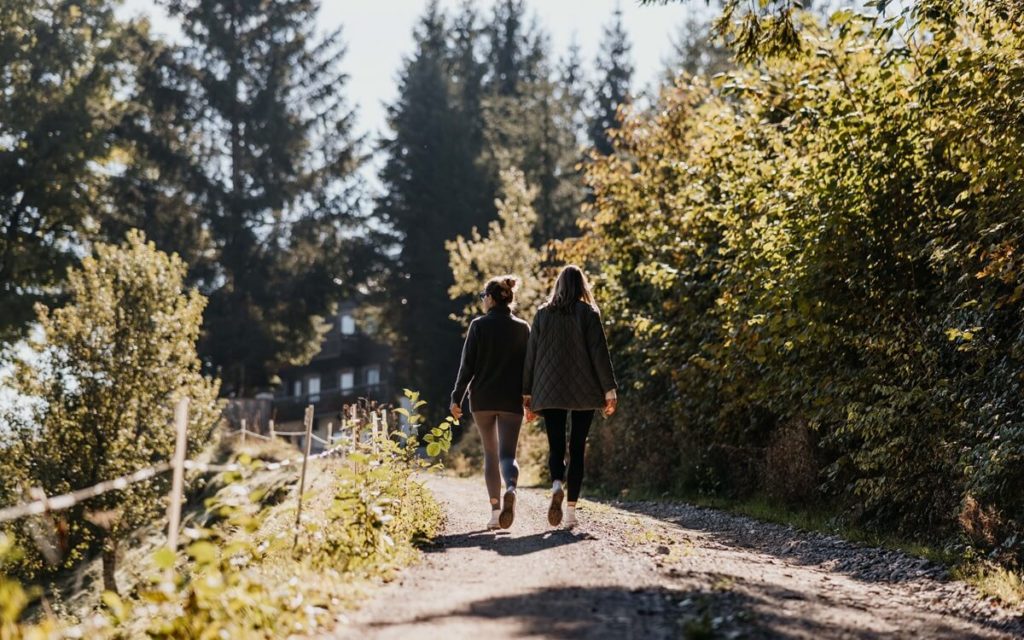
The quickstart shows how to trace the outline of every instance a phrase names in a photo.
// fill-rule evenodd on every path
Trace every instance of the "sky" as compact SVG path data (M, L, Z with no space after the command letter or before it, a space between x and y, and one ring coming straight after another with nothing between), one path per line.
M341 26L348 51L341 66L349 75L347 90L350 102L357 110L357 131L370 135L371 142L387 132L385 105L395 100L398 76L403 60L413 52L412 29L427 6L428 0L323 0L320 18L324 32ZM624 23L633 42L634 90L642 89L655 82L671 49L671 39L689 12L702 10L706 4L701 0L662 5L640 6L637 0L526 0L529 11L536 14L542 27L551 35L552 51L556 57L561 57L574 39L578 42L586 67L592 68L604 26L617 6L622 7ZM124 16L144 14L150 16L155 32L175 38L177 31L174 24L156 8L153 0L125 0L120 12ZM488 13L495 0L474 0L482 14ZM456 10L464 0L441 0L441 6L450 11Z

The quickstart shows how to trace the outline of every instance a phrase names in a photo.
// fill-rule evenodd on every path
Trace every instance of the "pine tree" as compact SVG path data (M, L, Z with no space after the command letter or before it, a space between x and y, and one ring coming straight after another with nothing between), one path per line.
M486 79L485 117L486 159L494 176L509 167L521 167L529 183L537 186L535 207L540 218L536 236L542 240L564 237L572 232L582 194L581 179L574 167L579 162L579 151L572 118L572 101L566 103L551 61L549 36L526 17L523 0L504 0L496 5L487 33L487 57L491 66Z
M590 140L596 152L602 155L611 155L615 150L608 131L619 128L618 108L630 102L630 90L633 68L630 58L631 46L623 24L621 9L616 9L611 22L605 27L596 65L599 77L594 88L594 103L589 128Z
M4 86L0 93L0 342L19 338L32 320L35 302L51 302L60 294L67 268L77 261L76 255L91 238L96 221L103 215L104 173L95 167L105 163L111 150L111 133L122 105L114 94L114 86L122 71L124 27L115 20L111 3L97 0L70 3L51 0L4 0L0 16L0 77Z
M462 85L452 83L453 59L449 26L436 1L431 3L415 29L416 51L403 65L397 102L389 107L389 124L393 134L382 145L387 159L380 176L385 188L376 205L376 214L396 232L400 246L389 289L393 305L392 317L401 340L397 350L397 366L410 385L419 387L427 399L445 398L457 366L461 339L458 326L448 318L458 307L448 299L447 290L452 284L444 241L492 219L495 205L484 198L490 179L476 162L481 153L478 131L471 120L478 103L471 98L477 90L472 84L473 74L464 74ZM463 33L458 57L463 70L472 67L467 34Z
M587 122L585 111L587 98L586 94L587 78L583 65L581 49L577 40L573 38L566 54L559 63L557 88L559 93L558 98L563 107L565 116L568 120L569 124L568 128L572 131L577 146L581 147L586 144L587 132Z
M353 287L371 252L361 233L365 228L358 212L358 182L353 176L362 158L352 130L353 113L344 101L344 77L336 65L344 51L338 31L319 38L315 28L318 3L313 0L285 0L269 3L258 0L164 0L168 11L180 20L188 40L174 51L154 51L150 61L154 68L142 75L139 117L130 126L132 150L140 155L138 170L128 172L120 185L140 204L120 223L144 228L160 241L160 247L193 257L189 278L208 296L201 350L204 359L221 373L228 393L243 394L268 382L269 374L280 365L307 360L318 349L322 322L336 298ZM180 228L169 234L159 232L169 220Z
M693 76L699 75L709 77L728 71L734 67L731 51L728 46L717 41L713 33L713 25L707 20L691 14L679 27L677 33L672 40L672 51L665 63L665 79L669 82L674 81L676 75L681 71Z
M196 160L192 152L202 135L198 125L199 118L190 110L202 105L186 91L186 85L168 85L167 79L185 77L189 68L183 64L181 47L150 35L146 26L131 32L128 42L135 63L132 78L135 89L116 128L118 154L125 159L124 169L111 177L109 189L113 206L103 225L104 234L111 239L120 238L131 229L139 228L158 246L176 252L189 266L189 280L193 283L212 282L216 276L214 239L201 209L194 206L196 192L201 186L202 174L194 175Z

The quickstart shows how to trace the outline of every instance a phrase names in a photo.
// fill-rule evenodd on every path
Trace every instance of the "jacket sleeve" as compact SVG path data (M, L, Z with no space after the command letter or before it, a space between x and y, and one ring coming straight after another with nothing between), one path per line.
M461 405L471 382L475 375L475 369L477 345L477 337L476 324L475 321L469 327L463 348L461 357L460 366L455 385L451 397L451 403Z
M537 341L539 337L539 323L540 313L538 311L534 318L527 344L526 356L523 371L523 384L522 395L532 395L533 381L535 366L535 362L537 351Z
M614 374L602 321L598 312L590 310L587 314L587 324L586 339L591 361L603 391L606 393L611 390L617 389L617 383Z

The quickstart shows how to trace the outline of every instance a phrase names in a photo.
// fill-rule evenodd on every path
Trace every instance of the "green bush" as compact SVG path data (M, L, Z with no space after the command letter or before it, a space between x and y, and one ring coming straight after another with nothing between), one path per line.
M267 497L275 492L276 482L273 477L259 481L248 473L229 474L221 480L225 485L206 502L205 526L186 529L188 541L183 559L165 549L155 554L152 580L139 589L139 597L130 600L107 595L105 601L112 622L106 631L112 636L142 634L156 638L236 637L272 638L334 629L338 614L354 599L355 582L385 575L408 560L418 543L434 536L441 524L442 510L424 486L412 477L415 471L432 466L430 461L419 456L416 437L395 439L381 438L340 459L320 462L330 479L304 497L306 507L297 546L293 547L294 508L267 506ZM450 423L446 422L429 435L443 455L450 444ZM263 463L242 457L240 462L258 473Z
M790 433L812 430L792 452L802 458L795 467L817 479L816 497L844 507L848 520L922 536L966 533L964 507L975 502L985 517L985 532L971 540L1009 562L1024 560L1024 400L1021 385L1024 368L1024 256L1022 249L1024 194L1017 185L1024 166L1024 59L1024 26L986 2L960 2L955 12L915 13L909 21L874 23L843 10L825 24L801 18L802 49L784 57L770 58L713 81L685 80L665 90L656 109L630 117L618 139L619 154L588 165L588 181L595 194L587 235L568 249L566 259L585 260L594 270L624 388L622 412L595 442L592 470L605 482L733 495L759 493L772 484Z
M161 253L138 232L131 232L122 246L97 244L94 256L84 258L80 268L69 270L67 306L52 310L38 305L39 339L33 342L31 356L17 363L13 387L30 405L26 412L10 407L0 420L7 427L10 439L0 460L0 504L21 503L27 489L39 487L48 495L62 494L171 460L174 447L173 411L178 398L190 398L188 452L194 453L207 443L220 414L217 398L218 382L202 377L195 347L199 335L205 298L184 288L185 265L177 256ZM106 588L116 590L114 575L117 544L124 536L166 508L169 474L154 479L102 495L53 516L53 525L42 527L54 550L49 562L38 552L29 531L33 521L19 521L16 536L26 554L18 569L28 579L74 566L102 547Z
M58 624L51 619L36 624L21 622L22 615L30 602L37 594L37 590L26 590L20 582L7 576L7 565L18 558L13 538L0 532L0 637L4 640L12 639L41 640L57 636Z

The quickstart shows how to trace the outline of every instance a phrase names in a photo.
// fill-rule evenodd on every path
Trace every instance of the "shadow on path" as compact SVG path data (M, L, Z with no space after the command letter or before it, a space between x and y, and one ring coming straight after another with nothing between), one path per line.
M404 623L416 627L433 623L442 628L445 620L470 619L505 622L515 626L515 637L536 637L574 639L658 639L681 638L691 639L716 638L838 638L865 639L901 637L897 635L852 627L840 620L833 622L812 621L789 615L772 607L770 600L729 591L689 591L660 588L629 589L615 586L553 587L524 594L479 600L456 610L420 616ZM951 628L930 629L929 638L962 640L976 637ZM374 626L385 627L390 623L380 623Z
M501 530L495 531L482 530L461 534L441 535L422 548L425 553L435 553L456 548L476 548L494 552L502 556L520 556L587 540L594 540L593 536L586 533L576 533L564 530L553 530L522 536L515 536Z

